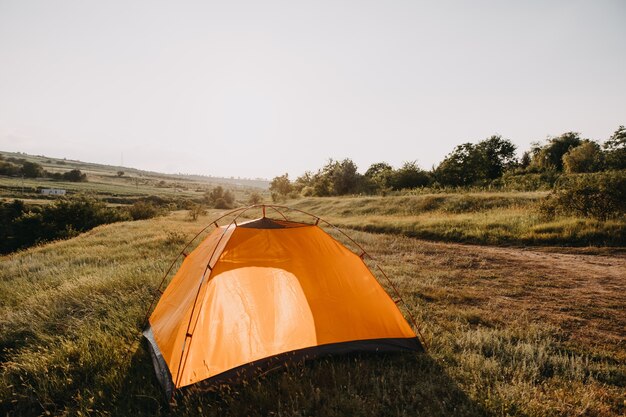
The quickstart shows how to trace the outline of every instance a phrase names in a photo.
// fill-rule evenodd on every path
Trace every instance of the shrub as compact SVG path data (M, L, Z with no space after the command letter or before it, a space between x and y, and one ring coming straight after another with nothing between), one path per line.
M229 209L230 207L230 206L224 198L218 198L214 203L214 208L219 209Z
M128 208L128 212L133 220L140 220L149 219L157 216L162 214L164 211L151 202L147 201L138 201Z
M129 219L128 214L120 210L107 207L103 202L88 198L81 197L77 198L59 200L52 205L44 206L26 206L23 202L16 200L10 203L0 203L0 253L6 253L31 246L38 243L52 240L69 238L100 225Z
M235 198L233 193L229 190L224 190L222 186L218 186L206 193L205 192L204 201L209 204L209 206L219 209L226 209L231 208L234 204Z
M87 176L78 169L73 169L73 170L66 172L62 174L63 179L74 182L83 182L87 181Z
M188 209L188 216L191 221L195 221L202 215L206 214L206 210L202 205L194 203L191 203L190 207Z
M251 193L249 197L248 202L249 205L253 205L260 204L263 200L263 198L260 193L259 193L255 191Z
M510 171L504 174L503 177L493 182L494 186L503 188L507 190L516 191L525 191L548 190L554 187L554 185L560 176L560 174L553 170L550 170L538 173L526 173L520 170L521 171Z
M626 213L626 171L612 171L595 174L581 174L562 177L557 183L553 192L541 203L541 210L545 215L552 216L559 214L574 215L595 218L601 220L622 216Z
M185 234L179 231L168 231L166 235L166 243L172 245L178 245L182 244L186 242L186 238Z

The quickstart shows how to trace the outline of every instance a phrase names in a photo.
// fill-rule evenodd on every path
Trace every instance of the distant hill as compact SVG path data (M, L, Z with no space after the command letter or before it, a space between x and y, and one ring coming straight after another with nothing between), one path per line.
M79 169L82 171L89 171L96 173L113 175L117 176L117 172L122 171L128 175L166 179L173 180L183 180L215 184L222 184L228 186L247 187L258 188L264 190L268 189L270 181L266 179L260 178L218 177L205 175L175 174L169 174L123 166L118 166L87 162L76 160L55 158L42 155L32 155L20 152L9 152L0 150L0 155L6 158L19 158L38 163L43 166L46 170L54 172L72 169Z

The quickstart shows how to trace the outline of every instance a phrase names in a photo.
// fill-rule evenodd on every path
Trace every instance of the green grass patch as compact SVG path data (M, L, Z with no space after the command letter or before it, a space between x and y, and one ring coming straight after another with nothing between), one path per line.
M312 212L337 225L367 232L397 234L423 239L439 241L497 245L609 246L626 246L626 219L599 220L569 216L561 216L550 219L540 213L539 204L547 194L542 192L505 192L492 193L479 193L438 194L410 196L322 198L309 198L293 201L293 207Z

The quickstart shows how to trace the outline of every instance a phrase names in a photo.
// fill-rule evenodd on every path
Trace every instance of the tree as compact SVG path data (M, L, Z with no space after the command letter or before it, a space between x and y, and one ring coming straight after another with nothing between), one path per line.
M480 179L489 180L493 180L501 177L505 171L509 169L517 163L515 155L516 147L509 139L504 139L498 135L494 135L489 138L482 141L477 144L475 149L480 159L478 168Z
M362 176L358 173L356 164L350 159L347 158L341 161L337 161L330 159L312 178L312 182L313 194L319 196L342 195L351 194L359 192L362 184Z
M617 170L626 169L626 129L622 124L614 133L609 140L606 141L603 145L606 164L607 168Z
M205 192L204 200L211 206L218 209L227 209L232 207L234 203L235 198L233 193L229 190L224 190L222 186L217 186L206 193Z
M385 162L379 162L371 165L365 173L364 177L374 183L378 189L382 190L387 189L391 187L392 178L394 174L394 170L392 166Z
M542 147L533 149L533 160L531 165L537 168L541 171L555 170L559 172L563 172L563 157L570 149L578 146L583 142L578 132L567 132L557 137L549 139L547 143Z
M340 162L329 163L327 166L332 186L332 193L335 195L343 195L356 193L358 189L360 180L360 175L357 171L357 165L350 159L347 158Z
M285 175L274 177L271 182L269 189L271 193L273 201L276 201L281 198L284 198L292 192L293 187L288 177L288 173L283 174Z
M475 183L479 178L479 174L480 156L476 150L476 146L471 143L467 143L456 146L452 153L447 155L444 159L434 171L434 177L440 184L448 186L466 186Z
M300 193L302 192L304 188L313 186L314 178L314 174L310 171L305 171L305 172L302 176L297 177L293 184L293 188L298 192Z
M120 170L121 171L117 171L117 176L120 177L124 176L125 174L125 172Z
M30 162L28 161L24 161L21 168L21 173L24 177L29 178L34 178L43 177L45 172L42 167L42 166L36 163Z
M571 149L563 155L563 165L565 173L585 173L596 172L602 168L602 155L600 147L596 142L586 140L580 145Z
M394 190L409 189L427 186L430 182L430 177L427 172L423 170L417 165L416 161L405 162L401 168L396 171L394 171L390 181L391 185Z

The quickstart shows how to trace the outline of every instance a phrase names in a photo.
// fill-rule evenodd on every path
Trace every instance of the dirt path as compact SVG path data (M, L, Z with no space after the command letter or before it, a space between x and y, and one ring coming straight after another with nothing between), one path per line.
M500 313L506 311L513 316L517 314L532 314L539 320L546 320L559 327L572 342L580 342L603 349L616 350L626 353L626 254L603 254L563 253L554 248L507 248L497 247L441 244L440 249L461 258L465 257L478 258L478 264L473 271L464 271L468 278L458 283L473 286L476 294L485 301L490 308ZM421 245L433 245L422 241Z
M441 243L401 237L363 236L365 241L376 247L377 255L382 257L394 276L399 276L404 288L415 288L415 295L433 303L433 309L445 311L446 305L465 311L475 311L488 323L503 324L523 316L538 322L552 324L564 339L572 344L593 347L595 351L609 350L626 359L626 253L620 249L553 248L533 247L520 248Z

